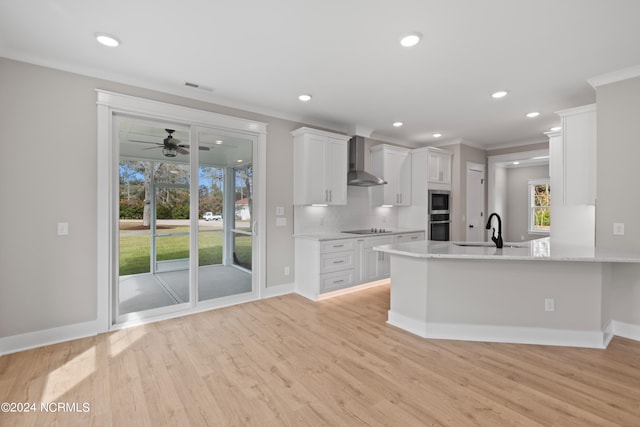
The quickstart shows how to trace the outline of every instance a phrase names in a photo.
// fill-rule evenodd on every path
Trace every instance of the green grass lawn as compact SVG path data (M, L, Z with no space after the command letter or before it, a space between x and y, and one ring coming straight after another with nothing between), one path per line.
M129 231L125 229L121 231L120 246L119 274L124 275L144 273L150 271L150 234L130 235L122 235ZM222 264L223 231L216 231L199 233L199 249L198 257L200 266ZM184 259L189 258L189 235L183 236L164 236L156 238L157 248L157 257L158 261L165 260ZM236 235L235 248L236 255L241 264L250 267L251 263L252 236ZM167 230L160 230L161 233L166 232L177 233L190 231L188 226L177 226Z

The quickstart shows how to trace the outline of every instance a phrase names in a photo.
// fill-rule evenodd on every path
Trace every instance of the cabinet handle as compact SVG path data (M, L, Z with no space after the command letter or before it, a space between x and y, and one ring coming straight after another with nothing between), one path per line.
M342 279L338 280L333 281L333 284L336 284L344 282L344 280Z
M343 244L339 244L341 245L334 245L331 247L335 248L338 248L346 246Z
M411 239L414 240L418 239L418 236L412 236Z
M337 261L333 261L333 264L340 264L345 262L344 260L341 260Z
M329 193L329 200L331 203L332 199L332 191L330 188Z

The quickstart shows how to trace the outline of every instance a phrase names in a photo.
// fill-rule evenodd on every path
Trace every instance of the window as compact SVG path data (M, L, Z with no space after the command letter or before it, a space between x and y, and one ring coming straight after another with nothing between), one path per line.
M541 180L530 180L528 184L529 200L529 233L539 233L548 234L550 231L550 211L551 207L550 202L550 188L549 179L543 179Z

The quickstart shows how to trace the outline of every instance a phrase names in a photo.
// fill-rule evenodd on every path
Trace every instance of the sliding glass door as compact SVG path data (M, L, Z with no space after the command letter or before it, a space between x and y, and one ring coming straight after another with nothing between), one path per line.
M228 132L120 116L115 122L119 144L119 160L118 281L114 294L117 299L114 310L117 323L195 307L199 303L254 292L252 266L254 257L253 232L253 156L255 139Z

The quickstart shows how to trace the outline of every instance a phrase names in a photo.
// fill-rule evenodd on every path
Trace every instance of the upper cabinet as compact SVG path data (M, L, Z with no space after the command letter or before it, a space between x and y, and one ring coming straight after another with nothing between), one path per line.
M303 127L291 132L294 137L294 205L303 205L320 204L331 205L347 205L348 144L349 136Z
M411 157L410 150L400 147L385 144L382 144L371 147L371 173L384 179L388 184L372 187L372 202L374 206L388 205L395 206L407 206L411 205Z
M452 153L442 150L436 151L432 149L427 152L427 166L428 182L431 183L451 185L451 167Z
M550 141L550 174L554 205L595 205L596 191L596 108L595 104L560 111L556 113L561 117L562 130L560 135L549 133Z
M411 150L412 168L412 206L428 207L427 193L429 189L451 191L452 185L451 174L453 153L449 151L432 147L425 147Z

